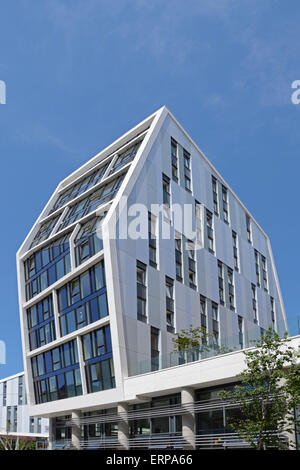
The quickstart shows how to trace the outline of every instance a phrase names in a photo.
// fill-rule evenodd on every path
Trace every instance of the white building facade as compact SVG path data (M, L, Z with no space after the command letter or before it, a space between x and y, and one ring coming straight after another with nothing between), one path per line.
M31 416L29 412L29 408L26 395L24 374L23 372L0 380L0 436L18 437L30 440L45 442L48 440L49 428L49 421L45 418Z
M20 314L26 382L31 415L51 418L50 433L53 446L98 447L147 447L158 441L160 446L200 446L204 436L209 436L205 444L209 447L218 433L228 434L225 406L216 413L211 404L215 399L218 386L235 382L244 365L241 349L246 348L270 326L281 335L287 330L284 308L269 239L249 212L167 108L163 107L113 143L60 183L19 250L17 256ZM203 328L202 348L180 354L174 351L173 335L191 326ZM193 413L187 409L193 403Z

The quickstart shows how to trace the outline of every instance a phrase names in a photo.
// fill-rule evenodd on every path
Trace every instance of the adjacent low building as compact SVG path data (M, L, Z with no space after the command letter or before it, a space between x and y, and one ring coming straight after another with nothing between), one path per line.
M270 326L281 335L287 330L286 317L269 238L229 186L167 108L163 107L103 150L59 184L17 254L20 314L26 382L31 416L42 416L50 419L50 439L52 447L103 448L193 447L208 448L215 446L245 445L228 429L227 418L233 411L217 400L217 387L232 386L244 366L242 349L247 347ZM175 334L191 326L203 328L202 348L180 352L173 351Z
M0 437L8 437L13 439L18 437L21 439L36 441L38 447L47 447L49 432L49 421L45 418L30 416L25 387L24 373L22 372L0 380Z

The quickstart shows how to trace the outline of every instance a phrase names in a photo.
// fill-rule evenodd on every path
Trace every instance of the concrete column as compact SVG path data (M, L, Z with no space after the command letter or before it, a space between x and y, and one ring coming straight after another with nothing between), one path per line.
M72 443L72 447L76 450L80 450L81 429L80 426L80 411L73 411L72 414L72 437L71 435Z
M129 427L127 415L128 409L128 404L126 403L119 403L117 408L117 412L121 414L121 419L118 423L118 439L120 446L121 449L125 450L129 449L129 445L128 441L129 437Z
M49 418L49 435L48 446L48 450L53 450L54 446L55 436L55 418Z
M182 425L183 447L185 449L195 449L195 415L192 409L189 408L193 405L195 401L195 397L194 390L190 388L185 388L181 390L181 402L183 410L184 410L186 404L187 410L183 411L182 418Z

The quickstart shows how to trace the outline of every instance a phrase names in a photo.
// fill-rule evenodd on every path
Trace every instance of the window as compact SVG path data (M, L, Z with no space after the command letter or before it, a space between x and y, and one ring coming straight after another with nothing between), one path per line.
M182 269L182 240L181 235L177 232L175 232L175 253L176 273L176 279L180 282L184 281L183 280Z
M52 294L44 299L27 310L27 321L29 338L30 348L31 351L35 349L51 342L55 340L56 338L54 319L53 305Z
M93 218L84 224L82 226L76 237L75 242L76 266L78 266L94 255L99 252L103 249L103 243L101 229L101 225L106 214L106 211L103 216Z
M200 246L202 246L202 218L201 205L199 202L195 201L195 213L196 231L196 236L197 244Z
M151 371L154 371L159 369L159 330L153 327L151 327Z
M234 292L233 275L233 271L231 268L227 267L228 286L229 298L229 306L231 310L235 310L234 301Z
M175 333L174 322L174 280L166 276L165 280L166 292L166 319L167 331L171 333Z
M195 251L195 247L192 241L188 240L187 244L188 260L188 266L189 282L189 286L195 290L196 290L197 287L196 282L196 263L195 258L196 260Z
M6 406L7 400L7 382L3 382L3 406Z
M236 271L239 271L239 266L238 253L237 236L236 232L232 230L232 233L233 249L234 267Z
M58 222L59 216L53 218L48 221L41 224L39 229L36 235L35 236L30 248L32 248L48 238L52 232L57 222Z
M139 261L137 261L136 273L137 283L137 319L146 323L147 323L146 298L147 296L146 277L146 265L142 263Z
M7 420L6 427L8 433L11 432L12 432L12 408L13 407L9 406L7 408L7 418L6 416Z
M217 184L217 180L212 174L212 187L213 199L213 203L214 211L216 215L219 215L218 202L218 193Z
M102 261L58 290L61 334L63 336L109 315L108 309L104 268L104 262Z
M276 321L275 306L275 302L273 297L271 295L270 297L271 314L272 329L275 331L276 329Z
M238 325L239 341L239 345L242 350L244 346L243 331L243 318L240 316L238 316Z
M12 428L12 432L17 432L18 416L18 408L19 407L15 406L13 408L13 419Z
M24 376L19 376L18 381L18 405L24 405L25 403L24 397L25 393L24 382Z
M252 297L252 302L253 316L253 320L256 325L258 323L257 310L257 305L256 292L256 288L255 284L252 283L251 285Z
M210 253L214 254L214 241L213 224L212 213L206 209L206 223L207 235L207 239L208 249Z
M110 330L109 326L106 326L83 336L83 346L84 358L86 365L86 372L88 388L88 393L91 393L115 387L115 378L112 353Z
M219 294L220 304L224 305L225 304L224 295L224 278L223 269L223 265L221 261L218 261L218 271L219 289Z
M268 283L267 266L267 262L265 257L256 250L254 249L255 262L256 274L256 278L257 286L260 287L261 285L261 277L262 279L262 286L267 293L268 289Z
M200 295L200 306L201 322L201 326L207 327L206 312L206 297L205 297L202 295Z
M114 173L119 170L127 164L133 160L141 144L141 140L140 142L136 143L121 153L119 154L110 171L110 174Z
M171 203L170 184L170 180L167 176L163 174L162 177L163 197L163 212L165 220L170 221L171 219Z
M82 390L77 348L77 341L73 340L56 348L39 355L35 356L31 359L35 396L37 404L65 398L76 395L82 395ZM72 382L74 387L69 386ZM70 391L72 388L72 394Z
M48 287L62 277L70 272L70 257L69 238L70 234L67 234L38 251L25 261L24 265L25 271L25 280L26 300L29 300Z
M68 202L82 194L89 189L99 183L102 179L105 173L108 166L109 165L105 164L89 175L84 178L79 182L62 192L60 194L54 206L50 213L54 212L63 206Z
M185 189L191 192L191 169L190 154L184 149L183 148L184 167L184 185Z
M223 212L223 218L224 222L229 223L229 216L228 199L228 192L226 187L222 185L222 194Z
M261 256L262 273L263 281L263 286L265 291L268 291L268 286L267 269L266 259L262 254Z
M177 147L177 143L172 137L171 139L171 155L172 173L172 177L175 182L178 182L178 162Z
M156 221L156 217L148 211L148 229L149 251L149 263L152 267L157 268L157 250Z
M212 327L213 341L215 345L218 345L219 343L219 325L218 310L218 306L216 303L212 302L212 308L211 312L212 316Z
M125 175L125 173L107 183L99 189L90 194L83 199L77 202L75 202L73 206L69 207L68 211L58 230L61 230L79 220L85 216L93 212L100 206L112 200L115 196L118 190L121 185Z
M29 417L30 423L29 431L30 433L34 433L35 431L35 419L33 417Z
M251 224L251 220L249 215L247 213L246 216L246 227L247 235L247 239L249 243L252 243L252 237Z
M258 287L260 287L260 259L259 254L257 250L254 250L255 259L256 275L256 282Z

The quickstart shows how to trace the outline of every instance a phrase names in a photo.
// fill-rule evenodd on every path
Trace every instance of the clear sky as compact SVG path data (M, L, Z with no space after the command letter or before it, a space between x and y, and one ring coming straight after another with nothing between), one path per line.
M291 83L300 78L299 41L300 4L298 0L12 0L0 4L0 79L7 83L7 103L0 106L1 208L1 278L0 339L7 343L7 365L0 365L0 378L23 369L19 323L15 260L15 253L60 180L126 131L163 105L167 106L224 177L270 237L288 318L299 316L299 198L300 106L291 103Z

